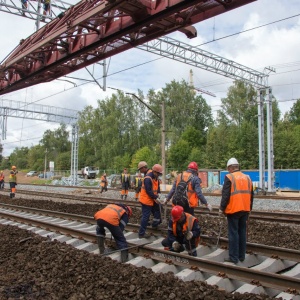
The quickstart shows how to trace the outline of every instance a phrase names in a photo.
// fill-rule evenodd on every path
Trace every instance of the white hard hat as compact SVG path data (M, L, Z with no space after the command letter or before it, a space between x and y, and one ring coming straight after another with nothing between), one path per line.
M227 163L227 167L233 165L239 165L239 164L236 158L230 158Z

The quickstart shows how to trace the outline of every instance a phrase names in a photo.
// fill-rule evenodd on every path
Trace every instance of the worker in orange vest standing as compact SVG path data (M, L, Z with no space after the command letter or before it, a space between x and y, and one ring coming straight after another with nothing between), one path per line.
M16 175L18 172L16 166L12 166L12 168L9 175L10 192L10 198L14 198L15 197L17 181L17 177Z
M105 242L104 244L106 234L105 231L105 227L110 230L111 233L114 238L118 248L121 250L121 262L126 262L128 257L128 248L126 239L123 232L129 220L132 215L132 209L128 206L121 204L109 204L103 209L98 211L94 214L94 218L97 222L97 226L96 231L98 245L100 254L103 254L105 250Z
M4 180L5 178L4 173L1 169L0 174L0 189L4 189Z
M142 183L143 177L142 179L141 173L138 173L137 177L135 179L135 199L137 202L141 191Z
M225 177L222 192L222 196L219 211L219 216L227 216L229 248L229 257L223 259L227 262L238 263L238 260L242 262L245 260L246 248L246 242L247 222L253 203L253 189L252 182L248 175L243 174L240 170L239 164L236 158L230 158L227 163L227 169L229 173Z
M107 191L108 179L107 181L106 173L105 173L101 176L100 181L100 187L101 185L100 193L102 194L103 191Z
M121 194L121 198L123 201L123 197L125 201L126 200L128 195L128 191L130 186L130 174L128 173L126 168L124 168L123 173L121 175L121 181L122 187Z

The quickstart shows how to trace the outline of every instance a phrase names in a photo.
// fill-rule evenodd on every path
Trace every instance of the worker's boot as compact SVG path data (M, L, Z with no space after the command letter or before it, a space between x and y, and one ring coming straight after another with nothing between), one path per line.
M121 251L121 262L124 263L128 260L128 250L125 250Z
M13 195L15 194L11 193L10 194L10 198L11 198L15 197Z
M127 198L127 195L125 195L125 199L124 200L128 199Z
M103 254L105 249L104 240L104 238L99 236L97 236L97 239L99 251L100 254Z
M121 195L121 200L123 200L124 196L125 195Z
M135 198L136 201L138 201L138 198Z
M15 196L15 193L12 193L12 198L16 197Z

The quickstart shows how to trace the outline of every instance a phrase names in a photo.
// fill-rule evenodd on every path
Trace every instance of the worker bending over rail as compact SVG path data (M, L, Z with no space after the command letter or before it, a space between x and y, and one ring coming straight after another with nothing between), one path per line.
M105 231L105 227L109 230L114 238L118 248L121 252L121 262L126 262L128 257L128 248L126 239L123 232L129 220L132 215L132 209L128 206L121 204L109 204L103 209L98 211L94 214L94 218L97 222L96 232L98 245L100 254L104 254L105 248L105 238L106 234Z

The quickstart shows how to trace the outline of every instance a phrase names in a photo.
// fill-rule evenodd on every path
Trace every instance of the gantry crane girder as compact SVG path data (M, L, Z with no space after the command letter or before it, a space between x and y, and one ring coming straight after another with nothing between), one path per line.
M99 61L177 30L181 31L191 38L197 34L192 25L194 24L257 0L125 0L89 0L77 3L25 40L21 40L19 45L0 67L0 95L31 86L39 83L48 82Z

